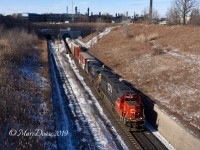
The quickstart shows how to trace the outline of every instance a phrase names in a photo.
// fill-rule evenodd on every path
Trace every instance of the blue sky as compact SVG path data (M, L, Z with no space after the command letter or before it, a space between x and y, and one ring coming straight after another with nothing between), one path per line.
M66 9L68 5L68 12L71 13L72 11L72 0L0 0L0 12L1 14L22 13L28 13L26 12L33 13L66 13L67 9ZM144 9L148 9L149 5L149 0L73 0L73 7L77 6L79 11L84 14L87 10L88 6L91 9L89 10L95 14L98 14L98 12L107 13L109 13L113 15L116 13L123 13L128 11L130 16L134 14L134 12L141 14ZM171 2L171 0L153 0L154 2L154 9L158 10L158 11L161 16L164 16L168 7L170 6Z

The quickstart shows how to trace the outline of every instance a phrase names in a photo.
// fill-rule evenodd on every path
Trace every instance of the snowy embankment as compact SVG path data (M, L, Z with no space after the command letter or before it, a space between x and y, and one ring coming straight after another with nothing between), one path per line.
M54 85L54 89L58 90L53 92L56 92L56 98L53 98L53 101L56 100L57 100L56 104L54 103L54 115L55 113L57 127L56 128L57 131L66 132L68 135L64 137L65 138L59 136L57 137L58 141L58 145L60 149L74 149L71 139L71 134L69 131L68 133L69 129L68 123L69 124L68 118L65 111L63 103L63 99L61 91L59 86L59 82L56 76L56 70L54 66L56 64L52 63L54 62L52 56L54 49L52 47L51 42L49 42L50 58L50 62L52 77L54 79L52 79L54 83L51 84Z
M69 106L71 111L73 115L73 121L76 127L75 129L68 129L72 143L79 138L79 146L76 148L103 149L128 149L125 144L104 113L98 102L87 85L86 84L80 74L74 62L69 55L65 54L64 44L62 42L61 44L51 43L51 44L57 67L61 75L61 76L65 77L63 81L62 85L65 91L65 95L66 95L69 102ZM77 138L72 135L80 136Z
M71 42L76 42L83 46L83 47L90 48L93 44L97 43L98 39L99 39L106 35L110 32L112 28L107 28L104 32L100 33L101 34L97 36L90 40L88 43L84 43L77 39L73 41L70 42L69 38L68 40L67 38L68 42L70 48L71 46ZM157 131L146 121L146 123L145 124L148 129L162 142L168 149L172 150L174 149L172 145ZM75 67L71 66L76 69L76 65Z
M77 39L75 41L84 47L89 48L96 43L97 43L97 41L101 39L101 38L109 33L110 33L110 31L114 28L116 27L109 27L111 28L106 28L103 32L98 35L94 37L89 41L87 43L83 43L83 42Z
M56 141L56 137L47 135L47 133L51 133L55 131L55 119L53 115L53 109L51 103L50 86L50 82L48 76L48 67L44 64L48 62L48 58L43 55L48 53L45 48L38 44L39 47L34 46L31 50L31 54L28 50L27 54L14 61L9 62L6 66L9 73L5 75L5 83L1 81L0 86L1 93L0 94L1 99L0 108L1 112L0 113L0 149L4 150L5 149L50 149L52 150L57 149ZM5 104L2 108L1 102L5 102ZM1 90L5 87L6 92ZM6 117L3 120L1 117ZM45 44L45 41L41 41ZM0 74L2 75L2 71Z

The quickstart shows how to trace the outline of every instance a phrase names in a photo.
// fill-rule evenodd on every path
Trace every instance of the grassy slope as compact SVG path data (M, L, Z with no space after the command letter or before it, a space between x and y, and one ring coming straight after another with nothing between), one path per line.
M0 146L4 149L16 149L31 148L42 149L46 148L46 144L49 142L52 143L56 142L54 138L44 137L22 136L24 135L16 136L10 136L9 132L13 129L17 130L19 135L20 134L19 130L22 129L24 131L33 132L37 129L41 129L45 132L54 132L55 128L55 123L53 119L53 111L51 103L51 92L49 76L48 55L47 45L45 40L43 41L39 40L31 35L29 35L23 31L23 33L16 31L5 31L5 36L0 39L0 49L1 47L0 56L0 64L1 68L0 77L0 95L1 99L0 104ZM12 32L13 40L11 37L7 36L7 32ZM24 46L19 46L18 44L22 45Z
M123 77L130 82L136 87L142 91L158 104L158 106L165 109L169 113L179 119L183 124L192 129L198 135L200 135L199 129L196 126L200 127L200 87L199 83L200 79L200 37L199 39L200 31L200 27L182 26L169 26L141 25L132 25L128 26L128 30L121 27L114 30L91 48L90 51L92 53ZM171 55L167 52L173 53Z

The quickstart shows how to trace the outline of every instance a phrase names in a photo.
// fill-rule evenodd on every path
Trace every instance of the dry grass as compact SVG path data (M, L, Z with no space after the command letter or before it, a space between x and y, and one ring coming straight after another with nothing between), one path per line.
M81 42L87 43L89 40L98 35L98 32L91 32L91 34L80 40L83 41Z
M30 137L32 136L26 137L22 136L18 137L12 137L8 135L11 128L18 130L21 129L34 131L34 130L39 128L47 131L54 130L54 122L52 119L53 112L51 104L51 91L49 78L48 73L49 69L48 62L48 52L46 44L46 41L39 41L35 35L27 32L24 30L13 29L15 30L4 30L0 34L1 35L0 40L0 84L0 95L1 99L0 104L0 146L4 149L8 149L8 147L12 149L23 149L23 147L30 148L43 149L45 148L45 142L44 138ZM48 110L47 113L44 106L41 107L44 109L39 109L44 102ZM39 85L44 82L45 88ZM41 78L41 79L36 78L35 75ZM34 49L33 45L38 46ZM44 77L45 81L40 80ZM47 124L47 121L51 121L52 122Z
M47 84L45 89L44 90L45 101L47 104L49 109L50 106L51 108L51 100L50 102L51 96L51 89L50 84L49 69L48 54L49 56L47 44L45 40L41 41L38 45L40 48L40 57L41 63L43 67L43 69L41 70L39 70L40 75L46 79L47 79L47 83L49 84Z
M147 36L143 34L135 36L135 40L141 42L145 42L143 43L148 42Z
M199 126L200 118L199 119L200 101L199 103L200 95L200 70L198 69L200 66L200 43L200 27L186 26L167 26L145 25L130 25L128 33L132 38L128 38L123 34L123 27L113 31L102 39L89 50L97 57L115 71L122 76L140 90L142 91L156 102L159 106L175 116L184 124L185 124L200 136L199 129L191 125L192 124ZM174 56L168 53L169 52L170 52L176 55ZM178 49L178 52L173 50Z
M159 33L151 33L153 34L146 35L144 34L136 35L135 38L136 41L146 43L156 39L159 37L158 34Z

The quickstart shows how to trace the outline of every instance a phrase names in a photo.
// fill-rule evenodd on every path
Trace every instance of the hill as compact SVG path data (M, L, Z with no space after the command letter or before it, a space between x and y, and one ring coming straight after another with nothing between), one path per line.
M128 26L121 26L112 30L110 33L100 40L88 50L125 79L133 84L138 89L151 98L157 105L171 116L198 136L200 136L200 81L200 27L188 26L166 26L152 25L132 24Z

